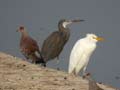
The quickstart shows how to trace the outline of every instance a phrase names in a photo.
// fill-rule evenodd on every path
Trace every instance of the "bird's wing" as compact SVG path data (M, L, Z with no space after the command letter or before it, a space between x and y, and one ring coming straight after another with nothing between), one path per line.
M83 71L83 75L85 73L89 59L89 56L85 54L85 51L84 51L81 57L80 58L80 59L76 66L76 73L79 73L82 69Z
M24 39L21 44L21 48L27 53L29 53L27 54L33 53L37 51L39 52L39 48L36 41L30 37L28 37Z
M60 46L62 39L60 38L60 34L58 32L53 32L50 36L48 36L48 38L44 42L42 46L42 54L46 56L53 56L51 58L57 55L57 51L56 50L58 50ZM51 53L52 52L52 53ZM52 54L52 55L51 55Z
M37 43L34 39L31 39L30 43L31 41L31 48L32 48L37 51L39 51L39 47Z
M74 46L71 52L69 64L69 73L72 73L75 68L80 61L82 56L83 56L84 50L85 49L81 47L83 47L82 42L82 40L78 40Z

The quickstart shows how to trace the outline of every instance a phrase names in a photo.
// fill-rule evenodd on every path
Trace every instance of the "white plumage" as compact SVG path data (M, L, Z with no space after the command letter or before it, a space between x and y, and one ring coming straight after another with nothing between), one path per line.
M81 39L76 42L72 50L70 55L69 68L68 72L70 73L74 73L76 76L82 69L83 71L83 75L85 73L87 65L88 65L89 59L94 50L95 50L97 41L100 41L104 39L99 37L98 37L94 34L87 34L86 37Z

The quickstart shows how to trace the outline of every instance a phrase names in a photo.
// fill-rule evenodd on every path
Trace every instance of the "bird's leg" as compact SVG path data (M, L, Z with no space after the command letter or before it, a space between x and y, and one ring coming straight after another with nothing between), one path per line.
M57 64L59 64L59 56L57 56Z
M86 67L83 68L83 74L82 72L83 78L84 78L86 74Z
M29 55L30 60L31 58L31 63L36 64L36 56L35 58L34 53L31 53L31 55Z
M75 68L72 72L71 74L70 72L70 76L75 77L77 76L77 74L75 70Z
M57 60L56 58L57 62L56 64L58 67L59 63L59 56L57 56ZM57 66L57 70L60 70L59 66L58 68Z
M29 59L28 55L27 55L24 53L22 53L25 58L22 60L27 61L29 61Z
M74 76L78 76L77 75L75 68L72 73Z
M32 63L35 64L36 64L34 59L33 61L32 59Z

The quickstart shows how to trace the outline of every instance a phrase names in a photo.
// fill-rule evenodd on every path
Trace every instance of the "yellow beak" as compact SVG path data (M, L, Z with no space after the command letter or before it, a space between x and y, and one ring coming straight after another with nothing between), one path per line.
M104 41L104 38L100 37L94 38L98 41Z

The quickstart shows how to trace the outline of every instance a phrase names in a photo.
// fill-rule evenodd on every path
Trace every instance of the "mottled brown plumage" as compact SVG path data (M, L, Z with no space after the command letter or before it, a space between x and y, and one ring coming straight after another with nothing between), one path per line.
M49 36L47 38L44 42L42 46L42 50L41 50L43 57L46 62L57 57L58 58L66 43L69 39L70 35L70 31L69 28L66 27L67 25L73 23L74 22L78 22L83 21L85 20L67 20L63 19L61 20L60 20L58 24L58 28L59 30L54 32Z
M36 41L30 37L23 26L19 27L19 29L17 31L21 32L20 48L21 53L27 58L25 59L31 59L32 61L32 63L36 63L36 64L40 63L45 65L45 63L41 55L41 53L39 49L39 47Z

